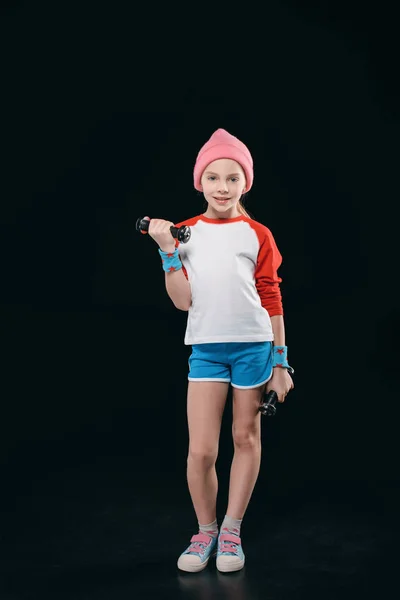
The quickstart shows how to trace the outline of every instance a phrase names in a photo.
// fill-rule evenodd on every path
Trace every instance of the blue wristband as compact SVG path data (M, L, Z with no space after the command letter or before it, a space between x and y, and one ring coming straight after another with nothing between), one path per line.
M162 264L164 272L172 272L177 271L182 268L182 264L179 257L178 248L172 253L163 252L161 249L157 249L162 259Z
M286 368L290 373L294 373L294 369L290 366L287 360L287 353L288 351L287 346L273 346L273 356L272 367Z

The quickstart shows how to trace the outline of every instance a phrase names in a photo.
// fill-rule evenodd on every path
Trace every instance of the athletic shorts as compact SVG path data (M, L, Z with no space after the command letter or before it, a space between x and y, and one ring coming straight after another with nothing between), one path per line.
M272 362L272 342L242 342L197 344L192 346L192 352L189 358L189 381L213 381L230 383L234 388L247 389L255 388L268 382L273 373Z

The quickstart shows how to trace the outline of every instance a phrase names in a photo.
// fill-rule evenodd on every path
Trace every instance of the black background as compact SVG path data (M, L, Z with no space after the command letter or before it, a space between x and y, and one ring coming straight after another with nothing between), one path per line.
M195 525L185 478L187 443L186 413L187 359L191 350L182 344L187 315L175 309L166 293L155 242L135 232L136 218L148 215L178 222L204 211L203 199L193 188L192 171L197 152L219 126L247 143L255 163L255 183L246 200L247 211L271 229L283 256L281 274L289 359L295 370L295 387L272 421L263 417L263 465L246 521L257 531L260 507L272 507L276 514L305 505L312 511L327 505L351 518L361 514L390 519L398 501L398 337L400 332L397 286L399 94L396 88L398 49L394 18L384 4L270 2L262 16L251 10L195 6L193 18L171 5L134 7L132 3L16 2L3 7L0 29L2 57L2 108L1 291L2 389L0 437L3 572L24 567L117 563L135 555L148 530L164 538L181 528L177 549ZM221 496L219 510L223 517L232 448L229 402L222 427L219 463Z

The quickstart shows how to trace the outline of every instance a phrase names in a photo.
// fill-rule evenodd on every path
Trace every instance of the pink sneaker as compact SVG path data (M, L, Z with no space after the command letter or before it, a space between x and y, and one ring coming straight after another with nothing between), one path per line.
M177 563L178 568L183 571L190 572L198 572L203 570L207 565L210 557L216 554L217 541L217 537L213 537L202 533L197 534L192 536L190 545L180 556Z
M245 557L241 543L241 538L224 528L219 534L218 543L218 549L216 565L218 570L221 572L231 572L241 570L245 563Z

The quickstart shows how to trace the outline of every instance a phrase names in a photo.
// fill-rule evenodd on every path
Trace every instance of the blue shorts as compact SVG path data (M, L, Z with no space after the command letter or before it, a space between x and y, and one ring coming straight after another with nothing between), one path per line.
M234 388L247 389L255 388L266 383L272 376L273 371L272 364L272 342L241 342L197 344L192 346L192 352L189 358L189 381L213 381L230 383Z

